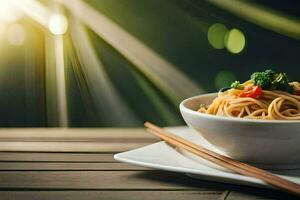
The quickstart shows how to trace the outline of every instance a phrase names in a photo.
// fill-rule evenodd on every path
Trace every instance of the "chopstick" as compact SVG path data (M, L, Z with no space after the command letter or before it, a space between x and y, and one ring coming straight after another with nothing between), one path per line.
M163 129L149 122L145 122L145 127L147 127L147 130L173 146L182 148L198 156L218 165L237 173L248 176L254 177L263 181L273 186L286 191L293 193L300 196L300 185L287 180L280 177L267 171L258 168L239 161L235 160L231 158L217 153L195 144L189 141L175 135L167 132Z

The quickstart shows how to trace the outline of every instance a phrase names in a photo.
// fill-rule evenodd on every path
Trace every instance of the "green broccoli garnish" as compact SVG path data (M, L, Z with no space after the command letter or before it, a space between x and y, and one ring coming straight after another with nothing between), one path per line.
M251 79L254 85L257 85L262 87L262 89L271 90L280 90L289 92L293 92L292 88L293 87L289 86L289 80L286 74L284 73L276 73L275 71L271 70L266 70L263 72L256 72L251 75Z
M272 82L272 88L277 89L275 90L280 90L287 91L293 93L293 89L289 84L290 81L289 80L286 74L284 73L279 73L274 76L274 80Z
M235 81L231 84L231 88L237 89L241 90L245 88L243 87L245 86L241 85L240 81Z
M272 84L273 79L276 74L273 70L266 70L263 72L256 72L251 75L251 80L253 81L254 85L256 85L260 86L264 89L270 89L270 88Z
M279 85L277 84L281 85L288 84L289 82L287 75L284 73L277 73L279 74L275 74L274 79L272 82L273 85Z

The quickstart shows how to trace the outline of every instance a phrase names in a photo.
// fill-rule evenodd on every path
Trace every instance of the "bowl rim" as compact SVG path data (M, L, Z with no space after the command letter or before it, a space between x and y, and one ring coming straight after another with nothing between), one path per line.
M182 101L179 106L180 111L183 112L187 113L196 117L200 117L208 119L216 120L221 121L229 121L233 122L250 123L257 123L276 124L300 124L300 120L268 120L254 119L250 119L233 117L219 116L203 113L201 113L186 107L185 104L190 101L193 100L203 97L204 97L216 95L219 93L208 93L199 95L191 97L190 97Z

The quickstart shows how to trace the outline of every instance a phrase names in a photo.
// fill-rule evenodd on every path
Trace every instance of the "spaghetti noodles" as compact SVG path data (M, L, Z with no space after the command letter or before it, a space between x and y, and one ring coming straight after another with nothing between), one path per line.
M255 85L253 79L239 85L238 88L232 88L228 90L223 92L219 92L218 95L209 106L202 105L198 111L198 112L221 116L255 119L278 120L300 120L300 96L296 94L300 89L300 83L296 82L288 83L288 86L292 88L294 92L289 94L289 92L276 89L277 90L273 90L263 89L260 85Z

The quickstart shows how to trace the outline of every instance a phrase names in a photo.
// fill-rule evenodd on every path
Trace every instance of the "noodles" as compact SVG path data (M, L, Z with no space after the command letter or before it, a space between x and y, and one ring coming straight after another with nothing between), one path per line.
M219 92L218 95L209 106L205 107L202 106L198 111L198 112L221 116L244 118L253 119L276 120L300 120L300 96L289 93L285 91L275 90L267 90L261 89L257 95L250 97L248 97L252 95L244 96L241 94L245 93L245 88L244 90L232 88L224 92ZM292 82L288 84L295 89L300 90L300 83L296 82ZM243 84L240 84L244 87L257 87L248 81Z

